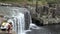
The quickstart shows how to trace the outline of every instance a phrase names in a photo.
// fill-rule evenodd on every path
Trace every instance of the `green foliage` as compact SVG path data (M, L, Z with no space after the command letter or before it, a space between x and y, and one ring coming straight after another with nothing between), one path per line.
M57 0L46 0L47 2L48 3L53 4L57 3Z
M47 2L52 4L56 4L60 3L60 0L46 0Z
M60 3L60 0L38 0L41 1L43 3L47 2L48 3L52 4L56 4Z
M1 1L7 1L5 0L0 0Z
M12 1L14 0L0 0L0 2Z
M42 4L43 3L47 2L45 0L41 0Z
M30 1L34 1L32 0L27 0Z
M60 3L60 0L37 0L39 3L39 5L42 1L42 4L47 3L53 4ZM5 1L10 2L15 2L19 3L20 2L24 2L24 0L0 0L0 2L7 2ZM34 5L36 0L27 0L25 1L32 2L33 1Z
M0 2L8 2L6 3L11 2L15 2L19 3L23 1L24 0L0 0Z

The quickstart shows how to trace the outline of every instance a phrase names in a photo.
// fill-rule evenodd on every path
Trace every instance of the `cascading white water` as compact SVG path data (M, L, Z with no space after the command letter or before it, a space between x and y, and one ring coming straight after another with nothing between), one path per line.
M18 23L18 34L26 34L24 33L25 29L24 31L25 26L24 28L25 24L24 14L20 13L19 14L16 18L18 19L17 25Z
M25 34L24 30L25 32L24 27L25 29L25 21L24 14L23 13L19 13L16 17L13 18L15 19L9 19L8 22L12 22L13 26L13 28L17 34Z
M25 30L24 30L27 26L25 26L28 23L28 26L29 26L30 22L29 20L31 19L29 19L27 21L29 21L29 23L28 22L26 23L25 21L25 17L26 15L24 13L26 13L27 12L29 15L30 13L28 13L28 10L26 8L19 8L19 7L3 7L4 6L0 7L0 14L5 16L11 19L10 20L13 22L13 28L17 34L25 34ZM11 17L13 17L12 19ZM29 16L30 17L30 15ZM14 17L13 16L14 16ZM29 28L29 27L28 28Z
M25 31L24 28L25 28L25 18L24 18L24 13L21 13L21 12L20 13L18 9L13 9L13 13L16 13L16 16L14 16L14 24L13 24L14 26L13 27L17 34L25 34L24 30ZM18 11L18 12L17 11ZM18 14L17 13L18 13Z

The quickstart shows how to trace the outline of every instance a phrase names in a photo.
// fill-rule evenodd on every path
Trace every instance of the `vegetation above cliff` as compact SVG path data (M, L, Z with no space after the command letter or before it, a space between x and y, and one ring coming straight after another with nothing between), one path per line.
M36 1L39 2L37 3L42 5L50 3L51 4L56 4L60 3L60 0L0 0L0 2L6 2L10 3L8 2L17 3L23 3L32 4L36 4Z

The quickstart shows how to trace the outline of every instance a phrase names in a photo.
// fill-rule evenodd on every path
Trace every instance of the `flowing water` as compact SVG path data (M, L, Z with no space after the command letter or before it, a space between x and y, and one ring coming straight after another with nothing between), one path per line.
M17 21L18 29L18 34L26 34L24 33L24 29L25 27L24 28L25 24L25 20L24 22L25 18L24 20L24 14L19 13L21 14L18 16L17 15L18 23Z
M13 24L13 28L16 32L18 34L25 34L24 30L25 31L24 29L25 27L24 28L25 24L24 14L21 13L15 17L13 18L15 19L9 19L8 22L12 22Z
M5 16L6 19L9 18L8 22L12 22L13 25L13 28L14 30L17 34L27 34L25 33L25 26L26 24L25 24L25 17L26 15L24 15L24 13L25 11L28 12L28 10L26 10L25 8L17 8L17 7L16 8L15 7L0 7L0 14ZM29 16L30 16L30 15ZM30 19L31 20L31 19ZM31 21L30 21L31 22Z

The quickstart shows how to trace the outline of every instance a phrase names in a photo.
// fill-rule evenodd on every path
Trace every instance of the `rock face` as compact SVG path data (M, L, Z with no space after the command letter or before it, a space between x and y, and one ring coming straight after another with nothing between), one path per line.
M8 34L8 31L1 31L0 29L0 34ZM15 31L11 31L12 34L16 34L16 32Z
M35 19L33 20L33 23L38 23L36 22L38 20L40 24L43 23L43 24L49 24L50 22L49 21L53 22L53 23L58 23L58 19L57 18L59 17L60 13L59 11L60 11L60 9L59 9L60 7L59 7L60 5L57 5L57 4L51 4L51 6L48 5L45 5L45 6L38 6L38 8L36 9L36 7L33 7L34 8L30 7L29 11L30 10L31 13L32 19ZM51 18L53 21L51 21ZM55 20L56 22L54 22ZM32 8L32 9L31 8ZM31 9L31 10L30 9ZM37 11L36 11L37 10Z
M30 16L26 11L25 16L25 30L28 30L29 29L30 21Z

